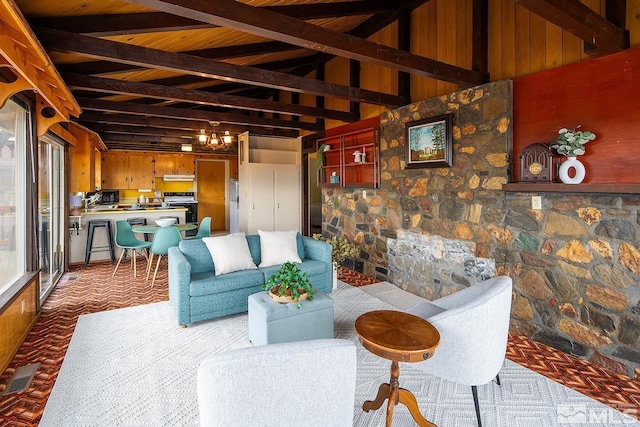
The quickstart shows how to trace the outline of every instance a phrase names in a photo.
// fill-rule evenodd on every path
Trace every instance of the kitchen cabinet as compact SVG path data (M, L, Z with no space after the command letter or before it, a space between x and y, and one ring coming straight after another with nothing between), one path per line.
M193 155L181 154L183 155L178 155L174 156L175 160L175 166L176 174L193 175L195 174L195 156Z
M159 155L154 155L154 161L155 165L154 170L155 176L158 177L169 174L194 175L195 173L195 156L187 154L163 154Z
M129 189L154 188L154 166L153 157L145 154L134 153L126 151L114 152L103 153L102 158L102 188L107 189Z
M61 138L69 143L69 191L72 193L94 191L96 187L100 187L101 165L100 158L100 154L97 148L99 145L99 137L76 124L70 123L68 130L58 127L52 131Z
M175 160L173 155L154 155L154 175L158 177L169 174L176 174Z
M374 127L321 139L316 142L319 149L325 143L326 150L318 154L323 156L323 165L320 169L318 179L318 185L322 186L378 188L380 183L379 158L379 143L378 128Z

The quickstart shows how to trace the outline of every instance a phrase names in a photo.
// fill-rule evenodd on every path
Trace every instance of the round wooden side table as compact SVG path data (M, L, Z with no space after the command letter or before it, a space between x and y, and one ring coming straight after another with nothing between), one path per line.
M388 399L386 419L386 426L391 427L394 407L399 403L404 404L409 410L414 420L419 426L430 427L437 427L432 423L426 420L420 412L415 396L409 391L399 387L399 362L418 362L423 361L431 357L440 340L440 335L436 328L427 321L409 313L387 310L378 310L363 314L356 319L355 329L364 348L380 357L391 360L390 381L380 385L377 395L374 400L368 400L363 403L363 410L367 412L378 409L382 406L384 399Z

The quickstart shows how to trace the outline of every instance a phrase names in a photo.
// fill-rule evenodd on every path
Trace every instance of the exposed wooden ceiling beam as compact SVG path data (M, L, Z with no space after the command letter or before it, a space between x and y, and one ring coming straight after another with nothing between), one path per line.
M323 109L299 105L249 98L232 95L220 94L195 90L189 90L146 83L121 81L119 80L73 74L64 74L63 77L68 86L72 89L88 90L114 94L140 96L152 98L229 108L314 117L321 117L350 122L358 120L352 113L335 110Z
M202 129L212 130L208 124L204 125L202 121L159 118L148 117L120 114L105 114L98 112L93 112L89 111L81 114L79 121L86 123L98 123L122 125L143 126L160 128L165 129L176 129L197 134ZM292 137L299 137L299 132L295 130L285 129L269 129L247 126L226 125L220 128L235 133L240 133L246 131L253 133L263 133L267 132L273 135Z
M159 136L145 135L127 134L107 132L99 132L100 135L103 141L107 142L116 141L120 142L125 140L130 141L158 142L176 144L187 143L193 144L198 143L196 136L182 137Z
M130 114L145 115L168 118L194 120L198 120L207 123L213 121L238 125L268 127L274 127L288 129L302 129L316 132L319 130L315 123L311 123L295 121L291 121L223 112L214 112L201 110L158 106L129 102L119 102L97 99L81 97L76 97L76 99L84 111L99 111L113 113L121 112Z
M108 133L121 134L120 138L124 137L121 135L143 135L156 137L179 138L195 138L199 132L199 130L195 132L191 131L187 132L180 130L142 126L122 124L108 124L96 122L90 122L91 129L101 134Z
M41 28L37 30L37 34L47 49L70 53L76 53L95 58L109 59L114 61L134 64L145 67L201 76L294 92L333 97L388 107L396 107L403 104L402 98L394 95L345 86L287 74L250 67L245 67L214 60L142 47L81 35L55 30Z
M161 141L131 140L125 137L118 139L110 139L104 143L109 150L141 151L142 152L161 152L174 153L181 152L180 144L192 144L192 154L212 154L221 158L231 158L228 156L237 156L237 145L232 143L230 147L213 151L209 148L204 147L197 142L187 141L180 143L176 143Z
M173 31L189 30L215 27L216 25L207 24L202 22L161 12L146 12L148 13L84 15L79 20L79 16L39 17L29 19L30 26L38 26L97 36L108 36ZM365 15L389 12L397 6L395 1L385 0L364 0L358 1L280 6L268 6L260 8L303 20L350 16Z
M334 32L312 24L274 12L258 8L233 0L218 0L214 2L198 0L125 0L126 2L145 6L169 13L207 23L226 27L315 50L365 62L372 63L410 73L466 86L476 85L488 81L488 75L448 64L345 34Z
M585 49L591 56L599 56L617 52L627 49L629 45L628 33L577 0L513 0L519 5L581 39L586 43L594 47L594 49Z
M183 54L218 60L227 59L263 54L276 53L294 50L301 48L286 43L275 41L239 45L178 52ZM84 74L99 75L106 76L111 74L135 71L146 68L126 63L113 62L108 61L92 61L79 63L63 64L58 65L57 68L60 72L75 72Z

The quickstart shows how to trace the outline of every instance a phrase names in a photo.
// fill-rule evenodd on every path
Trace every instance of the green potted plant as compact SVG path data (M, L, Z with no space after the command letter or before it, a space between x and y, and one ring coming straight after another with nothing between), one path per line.
M332 246L332 261L335 265L339 265L348 257L355 257L359 255L359 248L354 244L350 242L345 238L341 237L333 236L325 240L320 234L314 234L312 237L317 240L322 240L328 243Z
M269 291L269 297L275 301L287 303L296 302L299 309L301 301L307 299L312 300L315 292L309 279L306 272L301 272L296 263L288 261L284 263L280 269L273 275L269 277L267 281L261 288Z
M333 236L325 240L320 234L313 234L312 237L317 240L322 240L330 244L332 248L332 265L333 275L332 280L334 289L337 288L338 274L338 268L343 261L348 257L354 257L358 256L360 251L359 247L342 237Z
M563 128L558 131L558 136L556 141L551 143L550 147L560 154L568 157L560 166L558 170L558 175L561 181L566 184L579 184L584 180L586 172L584 164L577 159L577 156L585 154L586 151L584 145L590 141L595 139L596 135L589 131L583 131L577 130L580 126L570 130ZM573 175L572 177L569 170L573 170Z
M558 136L555 142L551 143L550 148L554 149L560 154L569 157L576 157L585 154L586 151L584 145L590 141L595 139L596 135L589 131L579 131L580 126L578 126L574 129L570 130L566 128L563 128L558 131Z

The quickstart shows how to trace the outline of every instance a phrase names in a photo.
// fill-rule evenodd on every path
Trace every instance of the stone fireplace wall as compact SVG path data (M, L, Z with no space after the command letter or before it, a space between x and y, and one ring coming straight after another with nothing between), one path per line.
M395 285L427 299L432 300L446 296L477 283L495 276L495 262L490 259L475 256L476 246L474 242L466 240L448 239L442 237L415 233L398 230L396 239L387 239L389 269L388 280Z
M389 280L389 241L406 232L467 241L474 244L476 256L495 260L496 274L510 275L515 281L511 326L512 333L524 335L617 372L640 377L640 251L637 240L640 233L640 195L543 193L543 210L531 210L531 194L503 192L502 184L510 181L510 148L512 144L512 82L500 81L412 104L381 115L381 185L379 189L323 188L323 234L343 236L361 245L361 257L344 265L383 280ZM454 114L453 168L405 169L404 125L408 122L450 112ZM416 287L407 287L410 291L430 297Z

